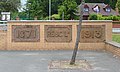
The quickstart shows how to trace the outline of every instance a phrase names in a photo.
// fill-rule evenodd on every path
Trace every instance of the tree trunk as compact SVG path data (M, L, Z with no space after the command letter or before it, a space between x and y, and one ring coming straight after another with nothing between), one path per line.
M80 40L81 27L82 29L81 25L82 26L83 13L84 4L84 0L82 0L81 4L80 5L80 13L79 24L77 30L77 34L75 46L72 57L70 63L70 65L74 65L75 63L77 53L78 49L78 47Z

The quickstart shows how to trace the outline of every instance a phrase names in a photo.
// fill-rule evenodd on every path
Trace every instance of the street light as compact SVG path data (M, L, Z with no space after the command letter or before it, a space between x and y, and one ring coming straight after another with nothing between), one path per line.
M28 12L28 17L30 20L30 9L31 3L28 3L29 11L28 9L29 14Z
M64 11L62 14L62 20L64 20Z
M51 0L49 0L49 20L51 20Z

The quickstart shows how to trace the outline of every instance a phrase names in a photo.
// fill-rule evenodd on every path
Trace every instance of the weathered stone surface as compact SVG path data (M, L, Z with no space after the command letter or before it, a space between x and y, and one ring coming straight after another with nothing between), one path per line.
M40 41L40 36L39 38L40 34L40 29L39 31L40 27L39 25L13 25L12 28L12 41L15 42L36 42Z
M48 42L71 42L72 40L72 25L45 25L45 41Z
M81 33L81 37L80 35L81 39L80 42L84 43L88 43L92 42L90 43L100 42L104 42L105 40L105 25L83 25L82 28Z
M51 70L60 69L73 69L74 70L75 69L88 70L92 69L92 66L85 60L81 60L83 59L79 60L76 60L76 63L74 65L70 65L70 60L63 60L51 61L48 68Z

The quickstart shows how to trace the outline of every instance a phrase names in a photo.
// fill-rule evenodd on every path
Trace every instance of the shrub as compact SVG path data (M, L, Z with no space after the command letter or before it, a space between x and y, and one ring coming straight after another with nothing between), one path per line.
M43 19L45 20L49 20L49 17L48 16Z
M90 14L89 19L90 20L97 20L97 15L95 14Z
M89 19L90 20L114 20L114 21L118 20L116 21L120 20L120 16L112 16L114 15L106 16L102 16L101 14L95 15L97 14L90 14Z
M97 16L97 20L104 20L101 14L98 14Z
M50 17L53 18L56 20L60 20L60 15L58 14L54 14Z
M115 16L113 16L113 19L114 21L119 20L119 17Z

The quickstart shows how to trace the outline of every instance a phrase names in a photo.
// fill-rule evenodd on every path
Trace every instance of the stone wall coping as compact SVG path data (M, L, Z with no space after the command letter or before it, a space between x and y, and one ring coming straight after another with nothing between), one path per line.
M108 41L105 43L107 43L118 48L120 48L120 43L119 43L112 41Z
M0 21L1 22L8 22L6 21Z
M68 22L72 23L70 22L77 23L80 21L78 20L11 20L7 22L12 23L10 22L14 23L18 22L17 23L21 22L19 23L24 22L47 22L45 23L49 22L51 23L54 22L58 22L56 23L63 22ZM99 23L97 22L101 23L103 22L106 23L106 22L109 23L107 22L112 23L112 20L83 20L83 23L88 23L86 22L93 23Z

